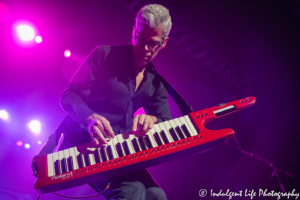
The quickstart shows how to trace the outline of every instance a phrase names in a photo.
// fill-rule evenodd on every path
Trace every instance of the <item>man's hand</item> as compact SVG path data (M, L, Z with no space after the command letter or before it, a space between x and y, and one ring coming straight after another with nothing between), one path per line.
M133 123L132 128L133 132L136 132L138 128L138 132L135 134L138 136L142 136L146 134L152 127L153 129L153 125L157 122L157 118L154 116L142 114L140 115L136 115L133 120Z
M96 145L103 144L103 143L106 144L107 142L108 141L104 138L106 137L110 139L113 138L114 138L115 135L110 125L110 122L105 118L95 113L93 114L87 118L86 123L87 123L89 132L92 139Z

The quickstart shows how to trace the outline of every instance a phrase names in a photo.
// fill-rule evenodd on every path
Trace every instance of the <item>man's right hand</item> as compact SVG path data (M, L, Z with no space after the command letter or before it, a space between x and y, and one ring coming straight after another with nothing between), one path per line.
M102 144L106 144L107 142L108 141L104 138L106 137L110 139L114 138L115 135L110 125L110 122L104 117L94 113L95 114L93 114L87 118L86 123L87 123L89 132L92 139L96 145Z

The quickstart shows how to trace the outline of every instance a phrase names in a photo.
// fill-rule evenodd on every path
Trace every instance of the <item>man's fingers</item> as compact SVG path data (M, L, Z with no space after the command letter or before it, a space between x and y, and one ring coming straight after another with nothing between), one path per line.
M93 136L97 141L102 143L102 142L106 144L107 142L107 141L104 137L102 133L98 128L97 126L93 126ZM100 138L99 139L98 141L96 137ZM97 144L96 142L97 146L99 143Z
M144 123L143 128L143 132L147 132L149 128L149 124L150 124L149 120L145 120Z
M138 128L140 133L143 132L143 128L145 121L146 115L142 115L144 114L140 115L139 114L137 128Z
M139 119L138 118L139 116L138 115L134 117L133 121L132 130L135 131L137 130L137 124Z
M106 120L106 118L104 122L103 120L104 133L106 137L110 138L110 139L115 137L115 135L110 125L109 121Z

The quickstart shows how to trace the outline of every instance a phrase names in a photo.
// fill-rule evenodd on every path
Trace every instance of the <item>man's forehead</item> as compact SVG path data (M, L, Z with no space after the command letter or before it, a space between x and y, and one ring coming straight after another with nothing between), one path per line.
M150 26L146 25L141 25L137 27L137 29L138 35L146 39L152 39L156 41L159 41L163 40L163 27L161 26L156 27L152 28Z

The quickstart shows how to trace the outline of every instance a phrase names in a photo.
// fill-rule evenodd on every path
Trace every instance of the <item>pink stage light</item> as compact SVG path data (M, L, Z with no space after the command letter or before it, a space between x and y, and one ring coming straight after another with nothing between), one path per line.
M0 118L4 120L8 120L9 117L7 111L3 110L0 110Z
M23 24L24 25L18 25L16 29L17 31L17 33L19 37L22 41L29 41L34 39L35 35L34 29L31 26Z
M35 39L36 43L41 43L43 41L41 36L36 36Z
M32 132L36 134L39 134L41 130L41 125L39 121L37 120L33 120L29 123L29 127Z
M18 146L22 146L23 144L23 142L21 141L17 141L16 144Z
M68 58L69 57L71 56L71 51L69 50L65 50L64 52L64 56Z

